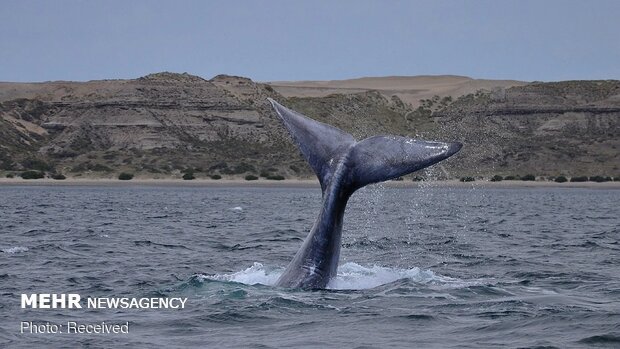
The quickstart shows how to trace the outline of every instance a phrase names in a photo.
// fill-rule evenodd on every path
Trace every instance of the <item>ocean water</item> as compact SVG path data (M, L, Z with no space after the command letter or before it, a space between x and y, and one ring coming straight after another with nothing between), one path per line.
M0 188L0 347L17 348L95 347L168 348L330 348L620 348L620 190L550 188L520 189L445 188L391 189L374 186L354 194L347 208L339 273L326 290L306 291L277 288L272 285L301 244L320 208L320 190L315 188L238 188L111 186L5 186ZM21 309L19 295L33 293L77 293L85 297L188 297L185 309ZM129 323L128 334L41 334L19 333L22 320L37 323Z

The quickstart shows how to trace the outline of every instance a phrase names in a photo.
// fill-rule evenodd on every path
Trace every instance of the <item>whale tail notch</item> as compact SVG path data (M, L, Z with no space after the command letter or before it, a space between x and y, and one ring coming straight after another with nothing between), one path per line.
M316 174L324 191L340 159L348 155L347 167L350 171L349 178L350 193L366 185L396 178L432 165L451 156L461 149L462 144L457 142L446 143L442 142L426 141L397 136L373 136L357 142L352 135L337 128L314 120L281 105L269 97L268 99L288 130L304 157Z

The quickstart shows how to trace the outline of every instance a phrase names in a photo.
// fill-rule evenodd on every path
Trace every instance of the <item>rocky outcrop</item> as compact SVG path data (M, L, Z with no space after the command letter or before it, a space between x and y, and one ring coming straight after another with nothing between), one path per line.
M75 176L84 175L109 177L121 171L130 171L149 177L177 175L189 169L201 175L243 176L247 174L279 174L288 177L312 177L311 171L302 159L266 100L269 96L309 116L344 129L359 138L381 133L397 134L447 140L461 140L466 145L458 156L441 164L448 176L507 174L566 175L619 175L620 89L618 81L582 81L551 83L537 83L468 94L455 100L443 98L424 100L416 110L396 96L371 90L356 93L336 94L319 97L284 97L271 87L242 77L219 75L210 80L187 74L158 73L132 80L113 80L82 82L56 82L29 84L0 83L0 171L18 171L34 167Z
M460 170L469 174L497 172L501 174L572 175L595 175L599 174L616 175L620 174L620 81L567 81L554 83L533 83L529 85L463 96L449 106L432 114L445 133L461 138L466 145L461 156L472 159L467 163L475 163L477 167L468 169L463 166Z
M221 75L209 80L187 74L157 73L133 80L74 82L59 82L36 84L1 84L0 131L4 136L0 142L0 170L24 170L35 159L58 171L72 175L83 174L107 176L123 170L143 173L147 176L165 175L189 169L207 174L235 175L267 173L289 176L311 176L309 168L301 158L267 101L268 96L284 102L284 98L267 85L256 83L246 78ZM369 99L363 102L376 108L377 102ZM389 104L382 97L382 103Z
M30 84L14 84L11 93L3 93L4 98L15 98L3 101L0 105L3 132L8 135L2 139L5 157L15 158L16 164L2 163L5 169L15 167L19 169L20 159L36 156L53 159L64 167L74 167L73 162L80 162L83 155L98 158L100 154L106 152L125 153L129 162L133 152L139 152L156 150L162 154L166 148L173 151L214 151L212 144L222 144L237 140L244 143L270 144L269 135L264 129L265 121L275 117L267 111L266 101L252 101L236 97L232 92L204 79L186 74L159 73L132 80L107 81L80 83L59 83L41 84L34 87ZM111 168L123 165L106 161ZM263 104L262 111L257 109L257 105Z

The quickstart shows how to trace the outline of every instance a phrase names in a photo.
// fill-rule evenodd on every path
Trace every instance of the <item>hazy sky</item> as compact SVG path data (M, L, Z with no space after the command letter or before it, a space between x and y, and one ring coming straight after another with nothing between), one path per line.
M523 1L494 0L490 1L365 1L291 1L134 1L58 1L0 0L0 81L86 80L112 78L133 78L160 71L186 72L208 78L221 73L245 76L258 81L289 80L327 80L366 76L455 74L479 78L551 81L573 79L620 79L620 1Z

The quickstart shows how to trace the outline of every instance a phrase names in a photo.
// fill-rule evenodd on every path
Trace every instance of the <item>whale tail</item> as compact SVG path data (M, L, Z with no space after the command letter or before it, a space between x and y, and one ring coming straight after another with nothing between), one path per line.
M350 193L366 185L393 179L430 166L453 155L461 149L462 144L457 142L443 143L445 142L426 141L391 135L370 137L358 142L349 134L335 127L316 121L283 106L272 99L268 99L288 130L304 157L316 174L324 191L338 164L344 157L348 157L347 162L350 173L347 177Z

